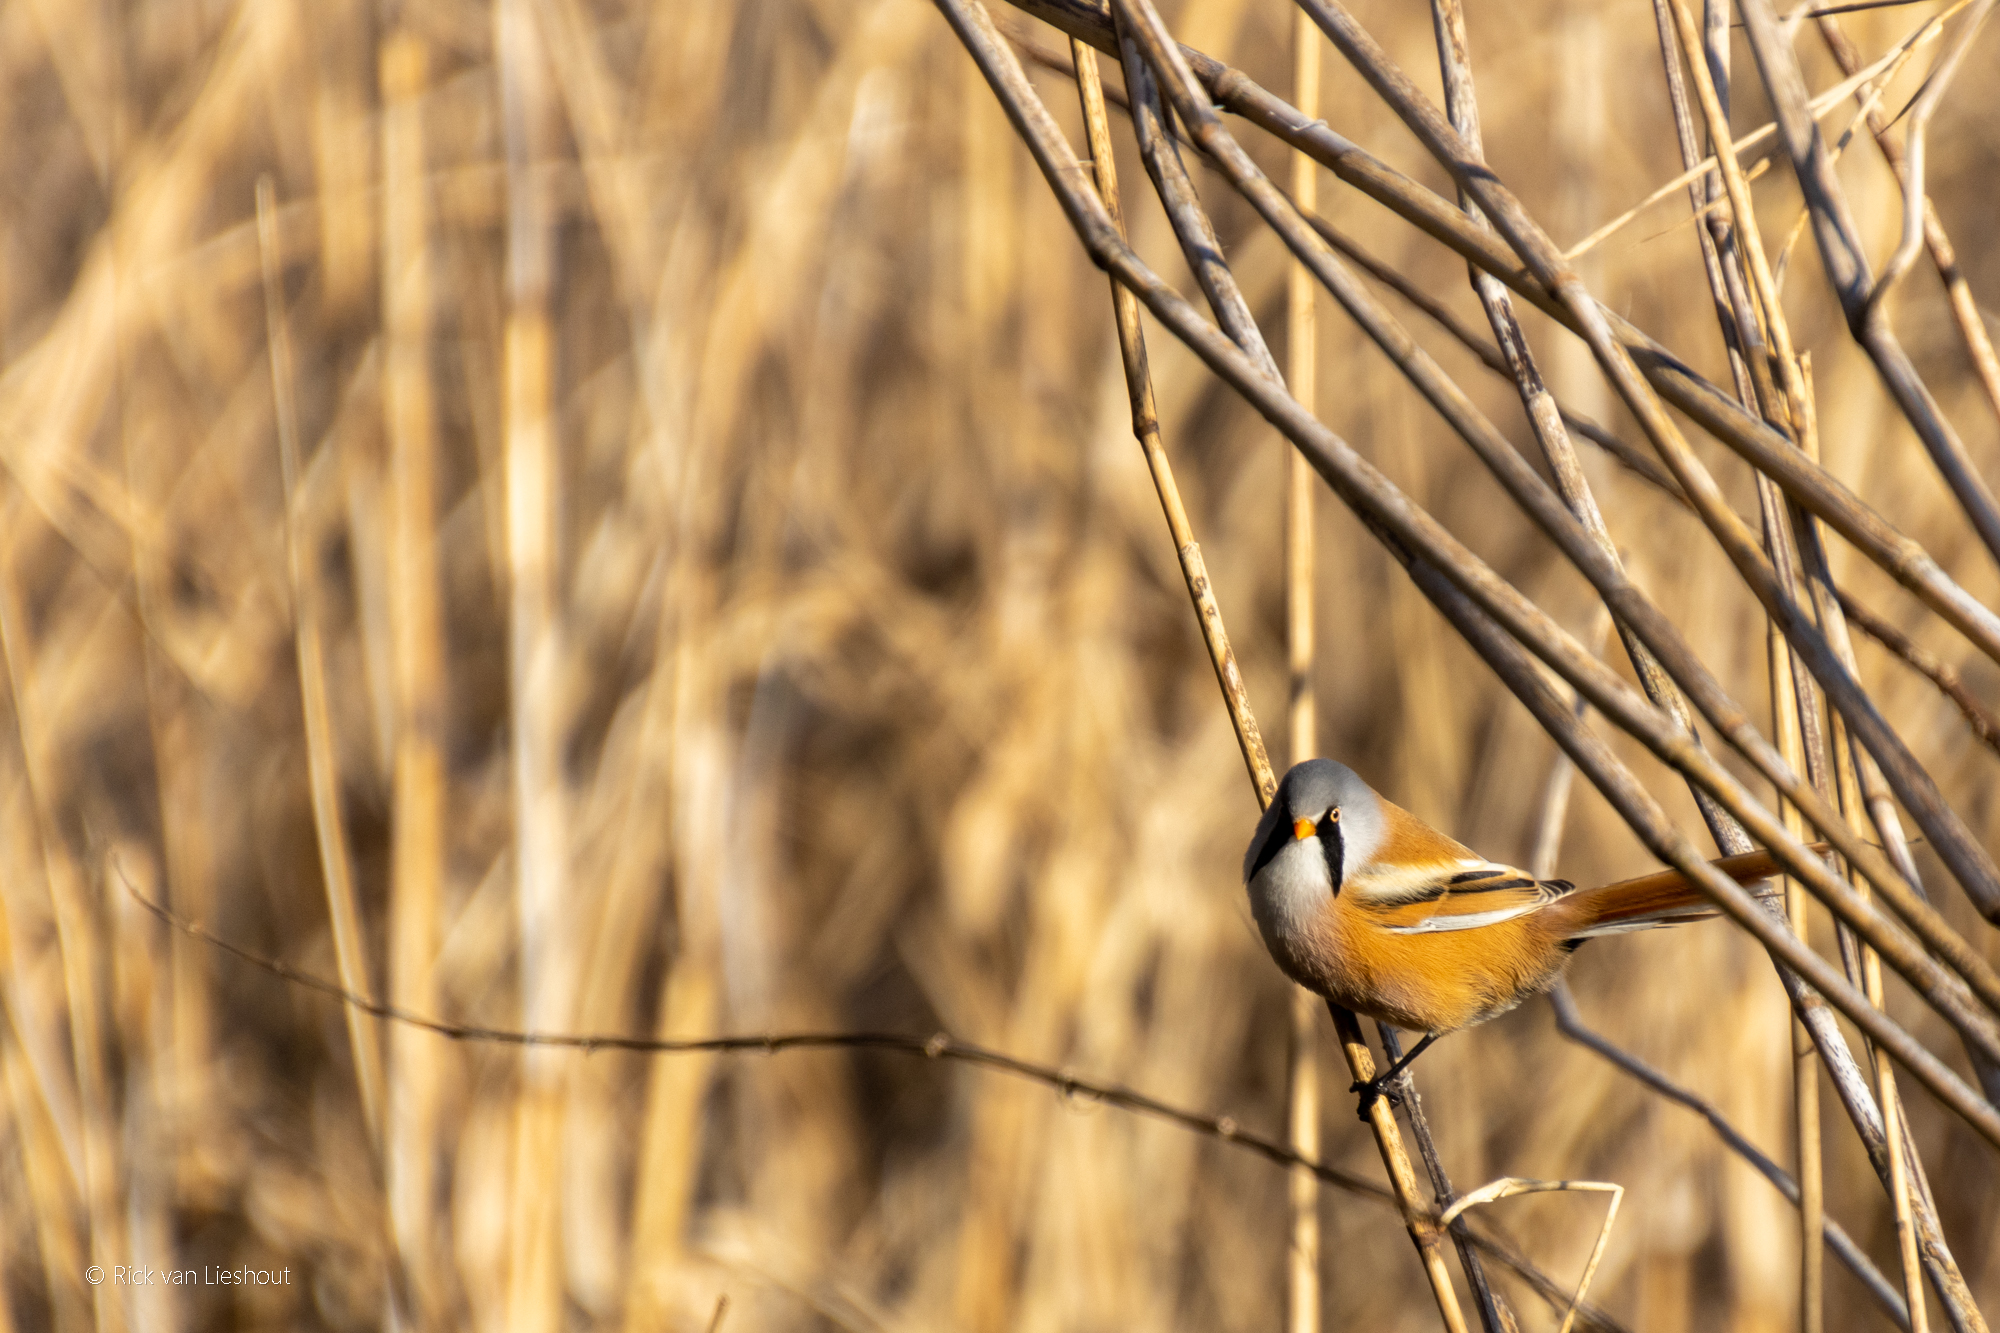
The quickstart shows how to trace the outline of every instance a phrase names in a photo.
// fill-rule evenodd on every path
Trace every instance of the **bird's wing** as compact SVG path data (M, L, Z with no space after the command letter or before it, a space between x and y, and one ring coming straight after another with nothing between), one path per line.
M1427 884L1409 885L1392 897L1363 903L1379 920L1382 928L1395 934L1422 934L1477 929L1538 912L1574 889L1568 881L1541 881L1514 867L1485 863L1443 868Z

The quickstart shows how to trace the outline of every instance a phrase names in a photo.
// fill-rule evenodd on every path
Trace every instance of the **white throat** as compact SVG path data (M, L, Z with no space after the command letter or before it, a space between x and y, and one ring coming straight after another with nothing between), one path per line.
M1334 891L1324 853L1317 837L1292 841L1258 871L1247 886L1252 910L1268 947L1281 956L1293 942L1300 940L1331 898Z

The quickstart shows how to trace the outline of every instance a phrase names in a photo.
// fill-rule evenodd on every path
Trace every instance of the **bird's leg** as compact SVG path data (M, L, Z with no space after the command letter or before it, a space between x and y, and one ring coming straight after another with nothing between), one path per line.
M1400 1100L1390 1087L1424 1050L1432 1044L1440 1034L1432 1031L1386 1070L1366 1082L1357 1080L1351 1084L1350 1091L1361 1094L1358 1109L1359 1118L1366 1122L1375 1100L1387 1094L1393 1102Z

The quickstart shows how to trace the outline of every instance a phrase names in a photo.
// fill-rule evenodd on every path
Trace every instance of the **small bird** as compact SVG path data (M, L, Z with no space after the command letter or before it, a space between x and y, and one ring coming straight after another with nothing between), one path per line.
M1441 1034L1487 1021L1554 985L1576 948L1590 937L1707 919L1717 911L1682 875L1670 870L1581 892L1564 880L1538 880L1522 870L1489 861L1377 794L1352 770L1328 759L1312 759L1287 771L1245 854L1244 875L1253 913L1274 960L1293 980L1344 1007L1425 1036L1404 1058L1360 1090L1363 1115L1392 1079ZM1759 851L1714 863L1743 883L1769 876L1778 870L1769 852Z

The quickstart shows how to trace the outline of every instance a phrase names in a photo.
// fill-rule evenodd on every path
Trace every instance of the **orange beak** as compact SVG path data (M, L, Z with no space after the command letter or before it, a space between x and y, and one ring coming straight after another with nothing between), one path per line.
M1305 840L1316 835L1316 822L1309 819L1301 818L1294 821L1293 829L1296 840Z

